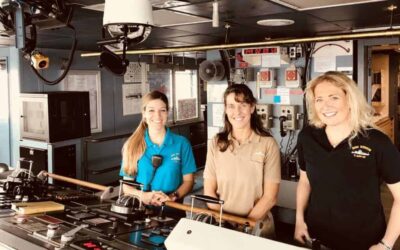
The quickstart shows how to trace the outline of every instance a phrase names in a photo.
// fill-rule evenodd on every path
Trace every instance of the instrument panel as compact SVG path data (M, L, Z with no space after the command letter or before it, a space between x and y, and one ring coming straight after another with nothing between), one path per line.
M122 214L110 211L114 200L104 201L95 198L87 199L88 197L74 191L74 197L85 197L85 199L78 199L68 200L64 191L62 200L57 200L65 205L65 209L61 211L27 215L16 214L14 210L10 209L12 204L16 202L22 202L21 198L10 195L6 193L0 193L0 230L6 231L11 238L15 237L19 240L4 239L0 239L5 245L18 249L22 247L17 245L26 242L36 245L40 249L106 249L110 250L117 249L151 249L158 250L165 249L164 242L167 237L174 227L179 219L178 215L180 211L174 211L170 209L164 214L159 208L153 207L147 207L141 213ZM9 241L15 242L13 246Z

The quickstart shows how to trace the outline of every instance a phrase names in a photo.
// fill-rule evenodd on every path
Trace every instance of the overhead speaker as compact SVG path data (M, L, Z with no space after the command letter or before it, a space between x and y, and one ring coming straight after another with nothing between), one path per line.
M199 68L199 75L202 80L207 81L219 81L224 79L225 75L225 68L221 61L211 61L207 60L200 63Z

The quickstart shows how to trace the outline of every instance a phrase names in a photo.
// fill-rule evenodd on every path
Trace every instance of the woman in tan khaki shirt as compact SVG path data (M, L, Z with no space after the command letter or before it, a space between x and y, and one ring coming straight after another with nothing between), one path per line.
M224 94L225 114L225 125L223 131L217 134L209 143L204 178L204 194L224 200L223 211L256 220L264 220L263 237L273 237L274 233L273 221L270 209L275 205L281 177L280 166L280 153L278 145L270 134L264 129L255 109L256 101L250 89L245 84L234 84L226 89ZM218 210L220 205L208 204L209 208Z

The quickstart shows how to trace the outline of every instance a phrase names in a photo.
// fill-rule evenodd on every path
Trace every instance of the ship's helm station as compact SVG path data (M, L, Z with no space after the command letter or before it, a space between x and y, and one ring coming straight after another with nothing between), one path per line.
M140 192L138 196L124 195L122 186L127 184L143 191L143 185L132 181L120 180L120 185L116 187L105 186L43 171L36 175L32 171L32 161L22 160L28 162L29 169L18 167L12 171L2 165L1 172L9 176L1 180L0 207L0 230L3 243L15 249L172 249L297 249L297 247L258 237L262 223L222 212L223 201L215 198L202 195L191 195L191 204L184 204L168 201L160 207L148 206L142 203ZM221 204L220 212L193 206L195 200L202 202ZM239 229L233 230L231 225L240 225ZM53 180L56 184L50 184L49 179ZM186 212L186 216L181 217L182 212Z

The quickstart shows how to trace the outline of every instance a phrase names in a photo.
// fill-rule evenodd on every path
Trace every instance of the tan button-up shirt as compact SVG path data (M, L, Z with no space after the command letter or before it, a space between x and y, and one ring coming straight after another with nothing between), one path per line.
M220 151L216 143L216 137L209 142L206 164L204 174L204 179L215 179L217 184L217 195L225 202L223 207L226 212L246 217L263 194L263 186L265 182L279 183L281 179L280 156L280 152L279 147L273 137L266 137L257 135L253 132L247 141L241 144L230 136L234 143L233 150L230 146L224 153Z

